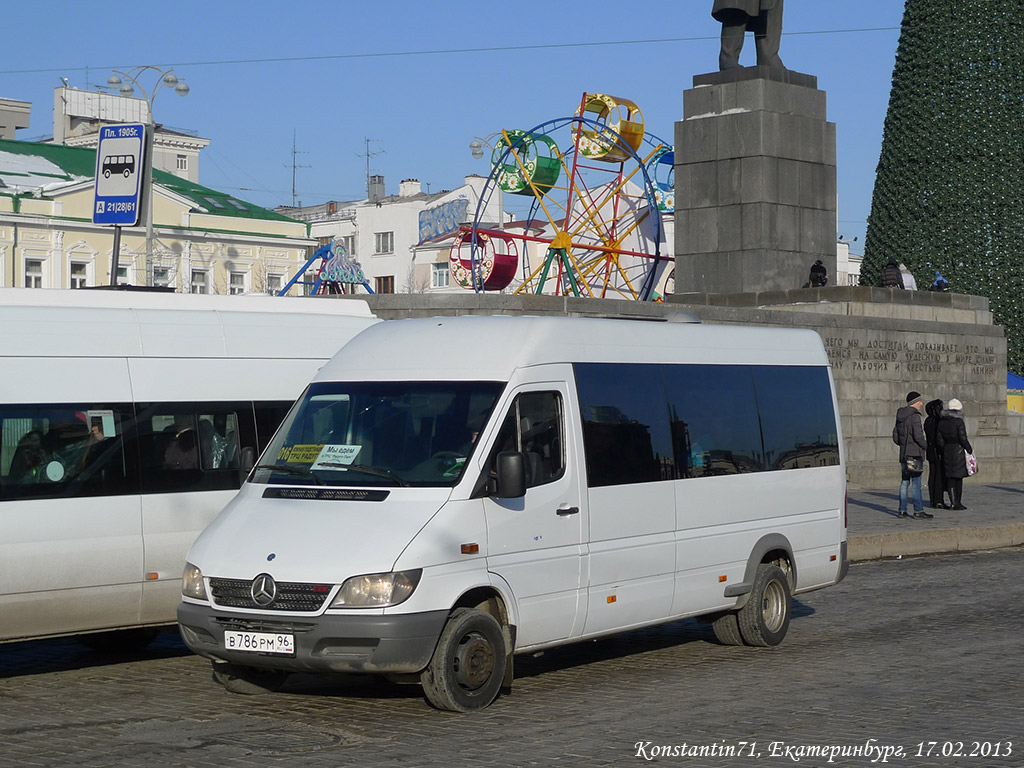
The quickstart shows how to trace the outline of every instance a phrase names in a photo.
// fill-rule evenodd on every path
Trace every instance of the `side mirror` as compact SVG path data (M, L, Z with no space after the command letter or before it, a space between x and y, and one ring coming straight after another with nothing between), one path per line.
M251 471L255 464L256 453L254 447L245 447L241 449L240 456L240 470L244 477L246 475Z
M494 495L498 498L520 498L526 495L526 486L525 455L520 452L507 451L499 453L496 458L496 478Z

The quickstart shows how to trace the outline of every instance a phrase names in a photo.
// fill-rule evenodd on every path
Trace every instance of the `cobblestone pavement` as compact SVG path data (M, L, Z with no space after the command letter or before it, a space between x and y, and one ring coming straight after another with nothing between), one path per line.
M1024 548L856 564L842 585L797 598L788 638L775 650L717 646L706 626L689 621L550 651L537 658L518 659L515 691L479 714L457 715L430 710L417 688L367 679L294 677L281 693L256 697L231 695L212 682L208 662L188 654L170 632L145 653L128 659L100 656L68 639L0 646L0 767L231 766L587 766L828 766L829 760L799 752L808 747L903 747L905 758L876 759L874 765L995 767L1024 765L1024 611ZM742 750L742 754L704 757L660 756L660 747L683 746ZM838 758L830 765L869 766L870 757ZM989 757L942 756L955 751L986 753Z

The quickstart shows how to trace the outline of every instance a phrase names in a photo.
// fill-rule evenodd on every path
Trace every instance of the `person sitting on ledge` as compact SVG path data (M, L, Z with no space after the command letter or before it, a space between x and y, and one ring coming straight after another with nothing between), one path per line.
M904 289L903 276L896 258L890 258L886 265L881 272L879 285L882 287Z

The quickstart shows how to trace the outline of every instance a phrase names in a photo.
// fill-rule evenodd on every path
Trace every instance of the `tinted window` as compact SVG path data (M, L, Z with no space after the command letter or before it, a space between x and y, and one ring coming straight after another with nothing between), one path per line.
M131 451L125 449L129 438L124 434L131 424L132 407L127 404L94 404L0 405L0 499L71 497L113 495L138 492Z
M663 366L666 384L672 431L680 477L686 478L760 471L765 468L757 401L755 395L752 367L720 365Z
M590 487L668 479L700 477L839 464L838 435L827 368L807 366L576 364L575 369L582 414L588 477Z
M577 364L574 368L582 413L588 482L591 487L672 479L675 475L673 463L673 449L669 426L661 366L632 364Z
M143 492L150 493L235 489L240 487L240 454L243 447L254 447L255 433L251 405L240 403L168 403L162 404L139 404L137 428Z
M267 446L292 406L293 402L259 402L254 404L254 410L256 422L257 438L257 453L262 452Z
M819 367L775 367L754 368L754 379L764 438L765 455L769 469L785 469L839 464L838 439L827 369Z

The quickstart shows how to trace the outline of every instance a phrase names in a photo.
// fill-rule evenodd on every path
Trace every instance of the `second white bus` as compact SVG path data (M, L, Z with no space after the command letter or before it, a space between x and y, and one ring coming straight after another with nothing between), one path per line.
M0 451L0 642L73 634L152 627L173 622L185 553L195 537L235 493L253 459L265 446L289 407L315 373L346 341L376 321L364 302L260 297L221 297L110 291L52 291L0 288ZM146 640L152 631L93 636L93 644Z

